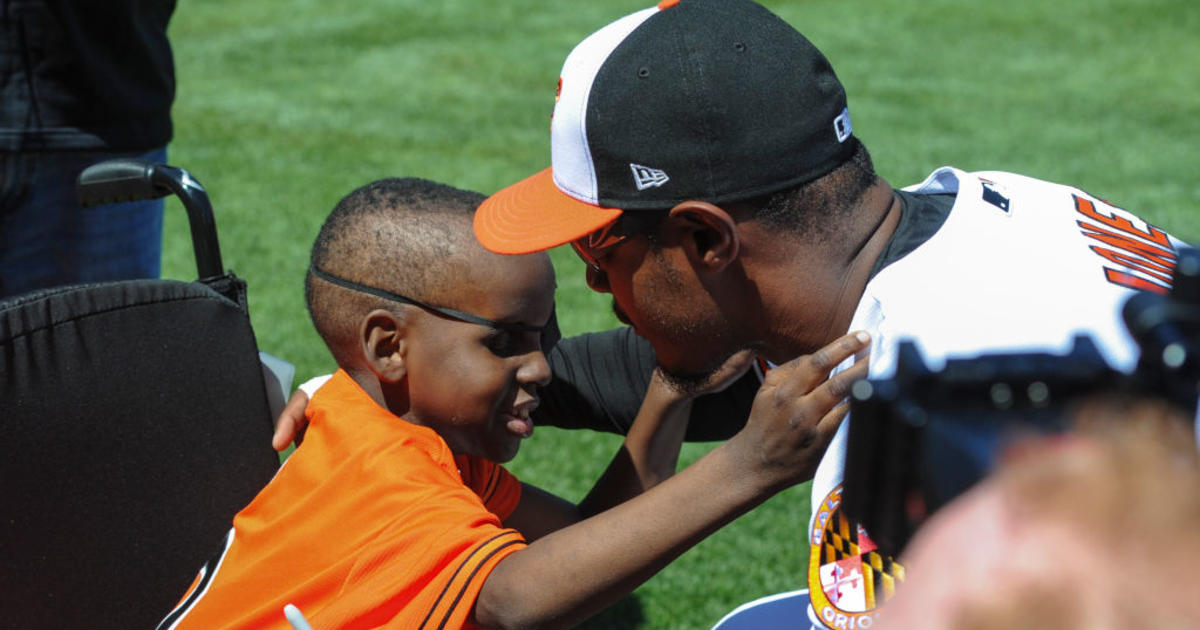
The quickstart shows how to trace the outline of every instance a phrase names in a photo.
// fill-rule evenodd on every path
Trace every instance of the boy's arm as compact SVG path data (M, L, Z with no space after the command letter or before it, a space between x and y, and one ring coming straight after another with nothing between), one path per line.
M692 399L667 383L657 369L653 375L643 404L623 443L605 471L578 507L581 518L591 516L641 493L675 474L678 458L692 405Z
M826 376L842 360L867 347L866 334L846 336L815 353L771 370L757 395L747 424L739 433L678 474L642 494L597 515L546 536L501 561L487 579L473 609L473 620L483 627L568 626L591 615L623 596L706 536L783 489L810 478L849 405L843 401L852 383L866 374L865 361L826 380Z
M675 474L679 453L692 416L694 399L702 395L723 391L748 371L757 356L747 349L734 355L702 385L684 391L669 382L659 369L654 369L645 399L617 457L606 472L605 477L615 477L615 482L610 488L603 477L580 505L583 516L590 516L639 494ZM741 426L749 409L741 417L729 417L729 423Z
M622 445L592 489L578 506L525 483L521 502L504 524L518 530L530 541L605 510L639 494L675 474L679 453L686 432L694 398L706 393L719 391L738 379L753 363L755 354L744 350L733 357L704 385L685 392L668 382L658 369L654 371L645 397L636 417Z

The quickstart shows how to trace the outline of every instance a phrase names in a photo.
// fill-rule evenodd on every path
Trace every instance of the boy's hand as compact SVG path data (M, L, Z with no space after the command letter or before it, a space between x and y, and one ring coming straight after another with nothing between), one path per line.
M310 397L301 389L296 389L276 420L272 441L272 445L275 450L281 452L294 442L298 447L303 440L304 433L308 422L304 412Z
M748 465L762 473L767 484L786 486L805 481L812 477L823 454L849 409L849 404L845 399L853 383L867 375L867 360L859 361L850 368L829 378L830 371L846 359L869 346L870 338L864 331L843 336L815 353L797 358L770 371L756 396L746 427L726 444L740 450Z

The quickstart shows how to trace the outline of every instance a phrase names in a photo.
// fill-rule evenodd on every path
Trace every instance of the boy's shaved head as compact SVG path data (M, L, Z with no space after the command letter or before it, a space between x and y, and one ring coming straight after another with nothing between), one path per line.
M316 239L311 256L311 267L344 279L398 293L428 303L441 304L440 295L455 290L444 281L448 278L469 279L473 262L489 254L476 242L471 229L472 213L485 196L420 178L388 178L363 186L341 200L324 223ZM313 276L311 269L306 278L306 302L314 325L340 366L353 365L359 345L358 328L363 315L375 309L397 310L396 302L345 289Z

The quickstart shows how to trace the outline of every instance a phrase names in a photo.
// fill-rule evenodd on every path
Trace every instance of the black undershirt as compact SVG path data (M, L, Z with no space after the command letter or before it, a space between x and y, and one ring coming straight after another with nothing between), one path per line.
M874 278L883 268L902 258L932 237L944 223L950 212L956 197L955 193L919 194L897 190L896 194L901 201L902 209L900 221L882 253L871 270L870 278Z
M587 334L561 340L548 357L555 378L541 393L541 404L532 417L535 424L574 429L581 428L624 434L632 423L645 395L655 363L655 355L650 344L627 327ZM695 401L686 435L687 441L710 441L728 439L744 425L760 383L758 376L752 371L722 392L702 396ZM900 222L871 271L871 277L890 264L902 258L930 238L943 225L954 203L955 194L926 195L895 191L902 204Z

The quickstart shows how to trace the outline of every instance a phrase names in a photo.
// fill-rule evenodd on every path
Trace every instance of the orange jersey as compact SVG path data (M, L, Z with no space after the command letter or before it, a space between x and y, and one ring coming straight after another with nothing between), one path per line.
M175 611L166 618L159 628L290 628L282 610L288 603L297 606L314 628L470 628L467 619L480 590L491 571L504 557L527 546L519 532L500 526L520 499L520 483L501 466L478 457L456 456L433 430L404 421L378 405L341 369L315 394L306 411L310 423L302 446L292 454L274 478L245 509L237 514L223 548L204 568Z

